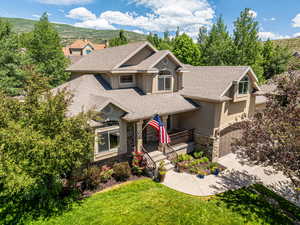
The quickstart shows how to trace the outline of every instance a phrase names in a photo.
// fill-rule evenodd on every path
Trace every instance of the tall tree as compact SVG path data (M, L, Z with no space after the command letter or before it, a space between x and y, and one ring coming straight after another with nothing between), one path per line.
M292 55L288 49L283 47L278 46L280 45L275 45L272 41L268 40L264 44L262 52L263 60L264 75L265 79L269 79L273 77L274 75L284 73L282 72L286 71L289 63L290 58L291 60Z
M68 189L70 191L75 190L73 176L75 171L79 169L91 160L92 152L93 135L88 124L89 117L85 113L71 118L66 117L67 110L72 101L71 96L64 91L59 92L54 96L48 88L48 84L43 77L35 76L31 76L25 89L25 100L21 102L16 99L8 97L0 93L0 179L0 224L18 224L17 221L23 216L28 217L27 211L32 216L41 216L41 213L50 213L59 209L64 204L64 196L71 197L64 187L69 184ZM43 92L43 98L40 97ZM63 180L66 180L65 185Z
M41 17L39 22L35 24L34 29L26 44L27 52L31 60L31 63L36 66L36 71L49 79L49 82L52 87L56 86L64 82L69 78L69 74L65 72L66 67L68 64L68 62L62 51L61 40L58 33L52 24L48 20L48 16L45 12Z
M268 101L266 107L261 113L257 113L253 118L240 124L239 126L243 131L243 135L235 144L242 158L247 158L254 162L268 166L273 166L276 170L284 172L291 180L294 185L294 187L300 191L300 172L299 168L300 162L300 110L299 106L300 102L300 76L291 71L290 74L278 76L275 80L274 85L277 87L275 91L266 95Z
M235 65L247 65L251 66L258 77L260 81L263 81L263 69L262 65L263 59L261 53L261 49L262 47L259 39L258 32L259 27L258 26L258 22L255 21L253 16L249 8L247 8L243 11L242 11L238 19L234 23L235 29L234 27L234 32L233 36L234 46L232 54L233 58L232 63Z
M11 96L19 95L22 94L25 77L25 73L23 69L22 70L23 64L24 53L20 50L19 37L11 32L11 27L9 23L5 21L0 19L0 89L5 93Z
M197 44L193 42L192 38L191 38L186 34L185 33L175 38L174 42L174 46L172 51L175 56L183 63L187 64L196 65L194 66L200 65L201 52Z
M109 42L111 47L123 45L128 44L128 40L125 34L125 31L124 30L120 30L119 32L119 36L110 40Z
M217 66L226 65L230 65L231 63L231 58L232 40L227 30L227 28L223 21L222 17L219 17L217 21L212 27L211 31L210 31L208 36L205 36L205 30L201 31L200 29L198 37L198 43L201 42L203 54L202 59L205 65Z
M199 29L198 36L197 35L197 40L198 44L202 45L203 44L204 44L206 40L208 35L208 31L206 27L205 26L201 26Z

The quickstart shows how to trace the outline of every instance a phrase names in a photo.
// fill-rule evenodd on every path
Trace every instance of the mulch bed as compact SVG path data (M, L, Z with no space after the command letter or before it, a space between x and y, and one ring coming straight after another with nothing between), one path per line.
M82 198L85 198L90 196L100 191L104 191L102 190L107 189L129 181L133 181L146 178L146 176L139 176L131 175L127 180L123 181L117 181L113 178L112 178L108 181L105 183L100 183L99 187L93 190L85 190L82 194Z

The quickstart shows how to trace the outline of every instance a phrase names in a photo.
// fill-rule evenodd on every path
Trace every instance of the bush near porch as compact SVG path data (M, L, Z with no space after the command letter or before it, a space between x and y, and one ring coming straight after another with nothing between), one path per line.
M153 182L149 179L143 179L122 185L107 191L98 193L84 200L78 204L74 204L71 210L68 211L47 220L31 221L30 225L74 225L72 224L80 225L95 224L108 225L129 224L134 225L141 224L188 225L192 224L211 225L217 224L228 225L258 225L262 224L266 225L270 224L275 225L288 225L300 220L300 209L277 195L271 191L260 185L254 185L250 187L224 193L220 195L206 198L192 196L175 191L161 184Z
M183 172L204 176L208 175L213 174L217 175L220 172L226 169L225 167L215 162L210 162L210 161L207 157L203 156L203 152L198 150L197 150L190 154L183 154L179 155L175 161L176 165L176 170L179 172Z

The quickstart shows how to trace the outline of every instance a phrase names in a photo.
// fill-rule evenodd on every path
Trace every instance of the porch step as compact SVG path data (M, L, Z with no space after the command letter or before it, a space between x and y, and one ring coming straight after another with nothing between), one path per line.
M150 152L149 154L156 164L157 168L159 167L160 161L164 161L166 170L168 171L173 169L175 167L172 164L166 157L162 152L158 151L152 151L154 152Z

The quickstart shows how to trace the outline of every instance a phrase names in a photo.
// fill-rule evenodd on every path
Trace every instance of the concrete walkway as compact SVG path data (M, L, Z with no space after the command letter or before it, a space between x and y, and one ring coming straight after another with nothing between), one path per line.
M203 179L200 179L193 175L185 173L179 173L172 171L168 172L164 181L163 184L178 191L197 196L206 196L213 195L224 192L228 190L236 189L256 183L261 183L263 184L282 196L300 206L300 201L296 201L295 195L291 187L290 180L281 173L276 173L272 168L246 164L242 163L237 159L235 154L230 154L218 160L218 162L228 168L218 176L211 175L207 176Z

